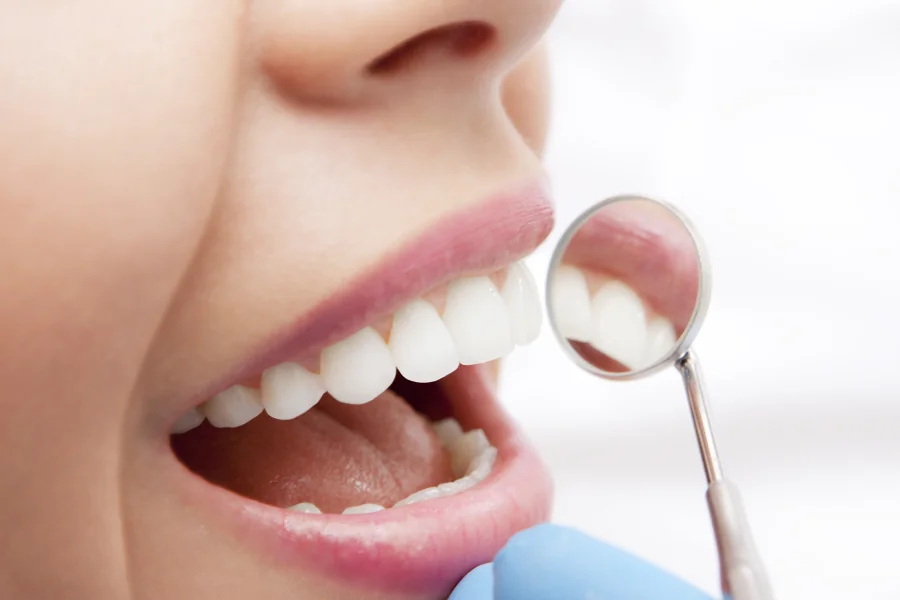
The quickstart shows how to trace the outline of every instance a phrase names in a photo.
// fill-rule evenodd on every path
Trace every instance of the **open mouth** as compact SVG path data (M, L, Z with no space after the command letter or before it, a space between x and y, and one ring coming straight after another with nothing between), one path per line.
M464 432L458 419L466 412L465 402L454 403L440 382L462 365L479 365L508 355L515 345L525 345L535 340L541 326L541 309L535 282L523 264L516 263L504 271L481 276L458 278L445 287L409 302L394 314L325 348L319 355L269 367L256 379L233 385L182 416L174 426L173 449L184 464L209 481L247 497L290 510L349 514L371 512L458 493L475 485L490 475L497 453L480 428Z
M175 455L188 470L187 487L194 497L231 516L231 522L278 562L307 567L350 584L390 592L445 594L467 570L490 559L512 533L547 518L551 485L542 467L498 403L487 364L533 341L540 331L542 311L535 281L520 260L549 233L553 215L540 187L525 192L499 198L466 215L458 215L387 261L301 325L217 391L173 418L170 441ZM377 294L371 293L373 279L382 281Z

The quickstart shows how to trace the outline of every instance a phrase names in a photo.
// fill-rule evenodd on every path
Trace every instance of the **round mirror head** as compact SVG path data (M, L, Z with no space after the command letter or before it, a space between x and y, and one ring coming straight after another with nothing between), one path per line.
M550 320L557 338L574 362L593 373L610 379L629 379L650 374L664 368L686 352L698 331L707 310L711 285L708 262L701 240L688 220L674 208L663 202L635 196L620 196L603 201L584 213L567 229L554 253L548 275L547 292Z

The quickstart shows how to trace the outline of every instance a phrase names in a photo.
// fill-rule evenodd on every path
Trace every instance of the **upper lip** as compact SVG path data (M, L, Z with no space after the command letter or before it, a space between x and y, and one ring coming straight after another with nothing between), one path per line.
M553 226L553 208L545 181L537 180L494 196L474 207L446 216L411 242L393 251L378 264L270 338L221 379L216 381L191 400L193 406L234 383L257 375L266 368L302 356L312 356L327 346L348 336L383 316L391 314L408 301L459 276L485 274L502 268L532 252L548 235Z

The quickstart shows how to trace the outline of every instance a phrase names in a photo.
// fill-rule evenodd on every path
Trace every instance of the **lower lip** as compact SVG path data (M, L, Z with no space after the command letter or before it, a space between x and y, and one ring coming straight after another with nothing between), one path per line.
M474 489L452 496L365 515L317 515L296 513L250 500L215 486L191 474L188 494L224 519L236 534L264 553L273 564L296 568L372 592L418 594L447 594L466 572L489 561L513 534L548 519L552 496L552 484L546 469L499 404L481 368L465 368L448 377L446 382L468 395L466 414L459 417L465 426L482 428L498 450L498 460L490 477Z

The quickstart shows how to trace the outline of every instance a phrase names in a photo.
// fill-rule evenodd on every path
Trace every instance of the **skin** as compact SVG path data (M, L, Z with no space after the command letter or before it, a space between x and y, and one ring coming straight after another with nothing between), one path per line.
M559 3L467 0L366 2L355 0L149 0L54 3L0 0L0 270L4 281L0 297L0 405L0 597L155 598L388 598L375 592L349 590L310 571L267 564L226 534L224 525L180 502L168 483L166 436L160 421L199 389L223 375L260 343L339 289L349 279L447 214L480 203L485 196L541 174L539 155L546 129L546 63L537 45ZM389 51L425 32L461 22L486 23L496 34L485 46L456 48L471 33L456 27L428 37L376 74L366 68Z

